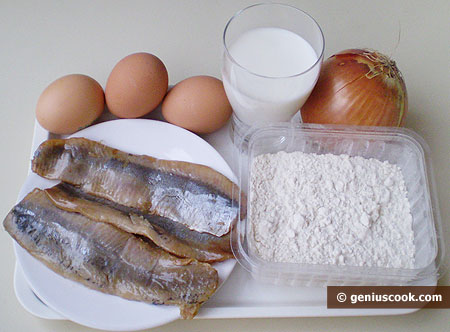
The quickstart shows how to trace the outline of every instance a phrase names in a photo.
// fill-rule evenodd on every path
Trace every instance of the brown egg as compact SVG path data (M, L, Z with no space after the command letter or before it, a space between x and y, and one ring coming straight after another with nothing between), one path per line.
M102 88L98 82L88 76L79 74L72 74L60 78L51 83L42 93L38 100L36 108L36 117L41 126L50 132L57 134L71 134L89 125L100 116L104 108L104 93Z
M195 76L186 79L180 82L171 89L164 100L162 106L162 113L164 117L168 122L200 134L204 134L213 132L225 125L232 113L232 109L225 93L222 81L216 78L208 76Z
M148 53L136 53L128 56L119 61L113 69L107 81L105 92L106 101L109 111L120 118L135 118L140 117L154 110L160 103L166 94L168 87L168 74L166 68L161 60L157 57Z

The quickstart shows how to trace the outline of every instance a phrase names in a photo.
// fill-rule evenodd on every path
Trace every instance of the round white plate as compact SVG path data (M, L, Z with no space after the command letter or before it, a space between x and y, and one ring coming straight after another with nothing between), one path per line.
M154 305L124 299L89 289L78 283L62 277L49 269L30 255L20 245L15 244L15 252L28 283L40 299L57 312L68 319L80 324L94 328L116 331L125 331L145 329L159 326L179 318L179 308L174 306ZM144 154L163 159L186 161L206 165L211 167L234 181L237 181L230 168L217 151L205 141L191 132L164 122L144 119L121 119L102 123L85 129L76 133L73 137L83 137L102 142L107 145L133 154ZM36 187L43 189L52 186L58 182L44 179L32 172L27 179L19 195L20 200L28 193ZM224 283L236 264L235 260L212 264L219 273L219 287Z

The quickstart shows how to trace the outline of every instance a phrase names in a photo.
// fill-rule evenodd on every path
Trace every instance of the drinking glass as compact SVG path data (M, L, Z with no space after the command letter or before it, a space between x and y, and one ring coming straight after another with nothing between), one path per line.
M232 136L242 138L251 126L260 126L271 123L289 121L305 102L317 81L323 57L324 45L324 38L320 27L314 19L302 10L286 4L262 3L250 6L236 13L227 23L223 34L224 52L222 66L222 77L226 94L233 109L233 113L231 126ZM317 60L303 70L287 75L269 75L249 69L247 65L238 61L233 50L233 44L246 32L259 28L281 28L302 37L313 48ZM254 45L243 45L251 49ZM284 50L292 46L284 45ZM258 61L258 55L256 55L254 61ZM286 40L280 38L280 43ZM283 64L272 63L276 66Z

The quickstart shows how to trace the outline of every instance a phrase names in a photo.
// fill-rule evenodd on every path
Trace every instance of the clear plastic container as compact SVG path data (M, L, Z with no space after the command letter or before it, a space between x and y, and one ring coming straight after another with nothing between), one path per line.
M268 153L300 151L306 153L327 154L344 154L376 159L398 165L402 171L407 189L413 220L414 244L416 248L415 265L412 269L306 264L270 262L262 259L251 249L249 231L250 222L247 217L251 202L242 202L238 199L241 217L232 231L232 250L239 262L256 279L274 284L313 286L340 285L399 285L420 284L422 280L438 279L442 274L442 264L444 253L441 225L429 148L422 138L410 130L402 128L322 125L283 123L260 128L254 128L234 143L238 146L235 163L241 190L248 194L250 172L253 159L258 155Z

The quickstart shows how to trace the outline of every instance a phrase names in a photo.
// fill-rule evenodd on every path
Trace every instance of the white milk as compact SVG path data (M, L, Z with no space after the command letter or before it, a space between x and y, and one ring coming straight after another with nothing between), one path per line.
M225 54L222 71L223 81L226 92L234 111L242 121L250 125L281 121L288 121L304 103L308 97L317 80L320 68L320 64L310 68L318 61L318 56L310 44L300 36L287 30L279 28L268 27L248 30L231 43L228 50L232 58Z

